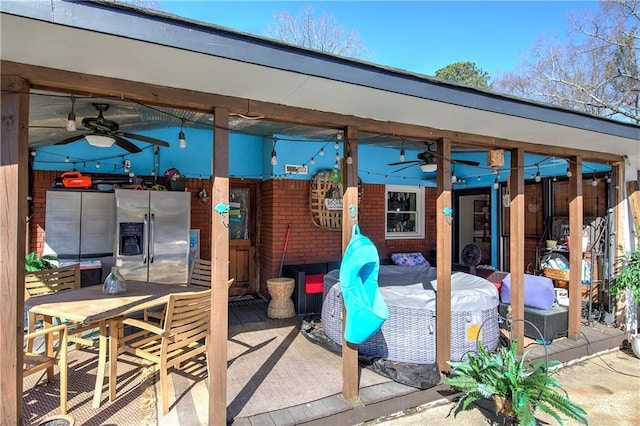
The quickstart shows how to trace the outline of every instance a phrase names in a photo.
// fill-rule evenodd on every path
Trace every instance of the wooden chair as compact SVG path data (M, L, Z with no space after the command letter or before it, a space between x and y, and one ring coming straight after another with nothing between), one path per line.
M53 366L58 365L60 372L60 414L67 414L67 348L68 340L67 325L61 324L29 333L24 336L24 342L28 349L24 354L23 363L23 378L34 374L46 369L47 381L52 382L54 373ZM33 352L34 339L44 336L45 340L58 338L57 353L51 354L46 353L47 344L41 345L44 352Z
M212 265L211 261L198 258L195 258L192 264L190 276L188 284L191 285L209 288L211 288L211 273Z
M182 363L201 354L207 356L211 303L211 289L202 291L174 294L170 295L162 328L147 322L131 318L126 318L119 322L117 333L118 339L118 353L127 353L152 362L157 365L160 372L160 379L163 415L168 412L168 374L170 368L180 368ZM132 328L132 334L124 336L124 326ZM209 374L209 363L207 358L207 370Z
M211 261L198 258L195 258L192 263L189 278L188 285L205 288L211 288L211 277L212 263ZM145 310L144 317L144 321L153 321L158 322L160 327L164 316L164 309L162 310ZM234 280L233 278L227 282L229 287L233 284Z
M80 264L75 264L67 266L27 273L25 275L25 301L31 297L36 297L61 291L81 288ZM80 345L89 346L96 346L92 340L82 338L83 333L96 327L89 324L68 324L69 328L68 333L69 337L69 341L76 343L77 349ZM35 332L36 322L45 320L43 316L35 314L28 312L28 333ZM63 322L63 319L57 319L58 322ZM32 350L32 345L26 349Z

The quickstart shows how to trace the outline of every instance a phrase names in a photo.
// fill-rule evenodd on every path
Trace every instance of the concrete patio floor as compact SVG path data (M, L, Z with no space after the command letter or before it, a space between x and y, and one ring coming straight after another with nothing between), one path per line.
M586 410L589 424L596 425L637 426L640 422L640 360L628 349L614 349L567 363L559 370L557 377L571 400ZM428 404L365 423L366 426L400 426L436 424L441 425L467 425L502 424L502 419L494 414L492 404L488 402L473 405L467 410L458 413L456 417L447 415L455 404L445 397ZM555 420L546 414L539 413L540 424L557 424ZM565 425L578 425L577 421L561 416Z
M347 404L341 397L341 357L308 339L300 331L301 317L273 321L265 317L266 303L230 308L227 417L234 425L290 425L299 424L346 425L357 424L436 401L441 404L448 390L442 385L422 390L396 383L365 368L361 369L360 392L361 404ZM197 362L182 370L170 374L170 412L163 417L159 406L160 392L157 376L153 377L151 371L123 355L118 361L118 388L116 401L109 402L104 384L101 409L91 409L91 403L97 358L91 350L70 350L69 414L75 418L77 425L138 425L151 426L176 425L193 426L207 424L209 389L204 362ZM564 338L556 339L548 347L528 342L532 358L548 358L566 362L591 354L619 347L624 337L620 330L596 324L592 327L584 326L581 339L575 341ZM59 402L57 376L53 383L34 386L35 379L24 381L24 425L38 425L46 417L58 412ZM445 414L439 417L438 423L449 421ZM465 424L459 414L456 424ZM609 377L605 375L600 380L605 383Z

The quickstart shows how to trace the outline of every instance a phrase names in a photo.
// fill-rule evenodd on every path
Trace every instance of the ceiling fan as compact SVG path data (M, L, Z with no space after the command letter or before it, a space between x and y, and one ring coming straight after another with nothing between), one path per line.
M389 163L388 166L408 165L394 171L397 172L418 164L423 172L435 172L437 169L437 159L439 156L435 151L431 150L432 143L426 142L427 150L417 154L418 160L412 160ZM453 164L462 164L470 166L478 166L481 164L476 161L457 159L447 159Z
M119 131L119 124L112 120L105 119L103 113L109 109L110 105L105 103L93 103L94 108L98 111L98 117L86 117L82 119L82 126L91 132L85 134L75 135L58 142L54 145L65 145L85 138L90 145L100 147L111 147L114 143L123 149L131 153L141 152L141 149L126 138L166 147L171 146L166 142L152 137Z

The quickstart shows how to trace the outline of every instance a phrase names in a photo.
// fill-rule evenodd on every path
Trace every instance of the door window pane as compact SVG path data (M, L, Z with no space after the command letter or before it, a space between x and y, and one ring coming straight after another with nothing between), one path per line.
M247 189L230 189L229 204L230 204L229 215L229 239L248 239L248 226L250 202L250 191Z

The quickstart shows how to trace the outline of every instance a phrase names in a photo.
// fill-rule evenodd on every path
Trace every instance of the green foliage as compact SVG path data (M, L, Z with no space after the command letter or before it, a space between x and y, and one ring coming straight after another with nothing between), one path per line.
M490 77L488 73L480 68L473 62L459 62L450 64L440 69L435 72L435 77L449 81L464 84L473 87L484 89L488 89L490 87L489 83Z
M625 255L625 261L624 265L621 269L610 287L610 293L615 296L623 292L626 288L630 289L636 302L640 302L640 246L638 246L634 252L630 252Z
M447 379L444 383L463 393L451 411L455 415L461 410L465 410L470 404L479 399L488 399L497 396L510 400L512 413L504 412L507 417L513 415L520 425L536 425L534 411L538 409L556 419L559 424L563 424L560 414L565 415L583 424L587 424L585 411L569 399L558 381L552 377L553 372L547 368L558 363L554 361L548 365L540 362L525 365L526 352L522 357L518 357L516 344L514 341L509 348L503 347L493 354L488 353L485 348L478 344L478 354L468 354L468 362L449 362L455 375Z
M36 252L30 252L25 258L25 268L26 272L33 272L42 270L55 268L57 266L52 262L58 260L56 256L50 255L46 255L39 257Z

